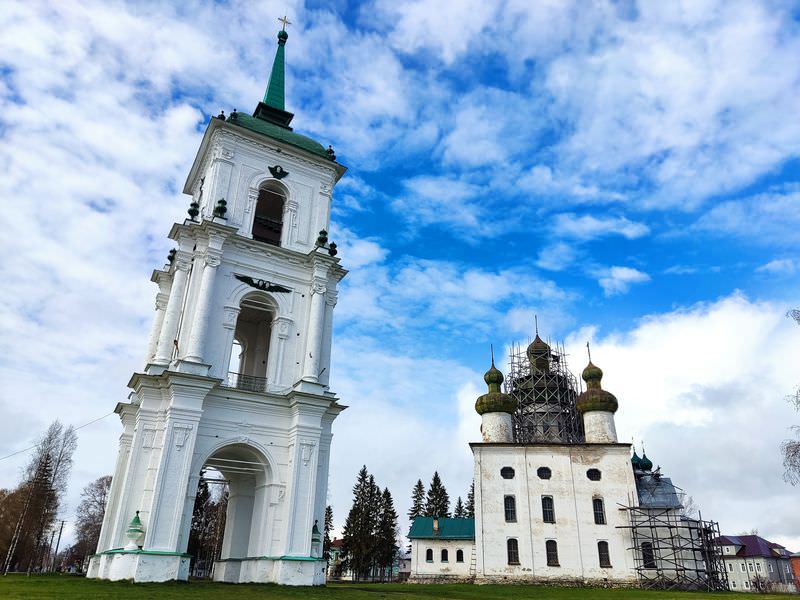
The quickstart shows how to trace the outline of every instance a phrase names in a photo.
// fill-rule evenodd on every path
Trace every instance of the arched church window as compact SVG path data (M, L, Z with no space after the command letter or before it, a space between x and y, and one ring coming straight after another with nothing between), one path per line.
M426 562L433 562L433 550L431 549L426 549Z
M507 560L509 565L520 565L519 557L518 542L516 538L511 538L507 540Z
M500 473L502 478L507 479L513 479L515 475L515 472L513 468L506 466L501 469Z
M461 563L465 562L464 561L464 555L463 550L459 549L458 549L456 553L456 562Z
M601 479L601 471L595 468L592 468L586 471L587 478L593 481L600 481Z
M554 502L552 496L542 496L541 500L542 502L542 514L543 522L548 523L556 523L554 508Z
M252 230L253 239L280 247L283 224L283 215L286 196L282 188L268 183L259 190Z
M442 549L441 552L441 562L448 562L448 550L446 549Z
M541 479L550 479L552 474L550 468L546 467L541 467L537 469L537 476Z
M546 540L546 548L547 566L560 566L558 557L558 553L557 542L554 540Z
M599 541L597 545L598 547L598 553L599 563L600 567L604 568L608 568L612 567L610 559L609 546L607 541Z
M595 524L606 524L606 521L604 509L604 502L602 498L593 498L593 506L594 520Z
M248 391L265 392L267 388L267 368L274 310L265 297L257 293L249 294L241 301L234 334L234 341L232 345L227 382L227 386Z
M516 522L516 504L514 496L508 495L504 497L504 504L505 522Z
M641 542L641 548L642 566L647 569L652 569L656 568L655 554L654 553L653 546L651 542Z

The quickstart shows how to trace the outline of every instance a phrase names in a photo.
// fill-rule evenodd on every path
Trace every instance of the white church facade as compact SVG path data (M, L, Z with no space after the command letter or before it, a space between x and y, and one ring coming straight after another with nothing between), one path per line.
M333 311L337 300L337 284L346 274L336 257L336 245L327 241L333 188L346 169L336 161L332 149L291 131L292 114L284 108L284 46L288 36L282 30L266 94L252 115L239 113L211 118L183 191L191 196L190 218L174 225L168 235L176 244L165 267L152 273L158 288L155 317L143 369L131 376L129 401L116 405L123 427L111 489L96 555L91 560L88 577L142 581L186 580L190 558L186 553L193 507L201 472L208 467L220 472L230 486L221 559L214 563L213 579L228 582L271 582L308 585L325 583L318 524L323 524L333 421L344 408L329 387Z
M476 400L476 410L481 416L482 442L469 444L474 456L474 519L417 517L409 533L412 549L412 581L431 582L454 580L486 582L533 582L578 585L650 586L690 589L728 589L725 576L714 546L715 524L688 517L669 478L662 477L647 458L631 457L631 444L618 443L613 413L618 409L617 399L601 387L602 371L590 362L581 374L587 389L579 394L565 363L563 353L542 341L538 334L525 353L512 354L510 382L502 392L503 376L493 363L484 378L490 390Z

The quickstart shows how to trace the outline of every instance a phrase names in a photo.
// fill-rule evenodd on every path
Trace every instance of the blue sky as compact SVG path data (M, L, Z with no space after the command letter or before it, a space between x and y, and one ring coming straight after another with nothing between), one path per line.
M472 462L466 443L479 438L473 401L482 391L490 344L503 356L512 343L527 343L536 313L543 334L565 342L576 374L584 367L586 340L621 406L616 418L621 439L647 442L648 453L730 534L752 529L800 550L797 490L782 481L778 444L800 418L784 399L797 386L800 331L784 314L800 302L800 13L795 2L726 1L646 2L446 2L377 1L360 3L63 3L9 3L0 18L0 189L7 201L0 321L2 333L0 456L27 446L53 417L78 425L112 410L144 353L155 293L148 276L171 248L165 233L186 214L187 198L179 194L209 117L221 109L250 111L261 97L274 54L277 19L285 10L292 21L287 48L287 108L295 113L294 128L332 146L349 171L335 190L332 233L348 270L336 311L333 387L350 407L336 423L330 495L338 521L347 511L351 482L364 462L404 509L413 483L439 469L453 497L467 492ZM119 427L112 417L83 430L66 519L83 484L110 471ZM0 461L0 486L14 485L24 459Z

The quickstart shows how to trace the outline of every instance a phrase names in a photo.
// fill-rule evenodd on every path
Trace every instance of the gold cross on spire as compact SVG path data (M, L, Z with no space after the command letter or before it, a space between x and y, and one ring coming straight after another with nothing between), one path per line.
M288 20L287 16L285 14L283 17L276 19L280 22L282 22L283 26L283 31L285 31L286 26L292 24L292 22Z

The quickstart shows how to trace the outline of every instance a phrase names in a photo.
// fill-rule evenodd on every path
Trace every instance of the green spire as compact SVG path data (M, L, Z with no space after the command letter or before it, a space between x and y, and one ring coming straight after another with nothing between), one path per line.
M269 106L281 110L285 110L285 61L284 48L288 35L284 28L278 34L278 46L272 68L267 88L264 95L263 102Z

